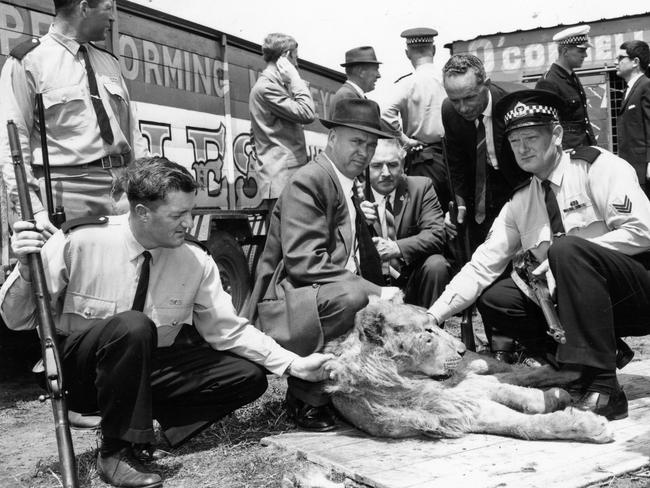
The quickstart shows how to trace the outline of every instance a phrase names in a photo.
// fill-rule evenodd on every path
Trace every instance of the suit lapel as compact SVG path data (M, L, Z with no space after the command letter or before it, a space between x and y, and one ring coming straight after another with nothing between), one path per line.
M619 111L619 115L623 114L629 103L629 102L635 94L635 92L639 87L645 75L641 75L643 76L638 77L635 82L630 89L628 96L624 98L623 103Z
M500 156L501 148L503 141L503 137L505 128L505 124L502 118L492 116L492 132L495 154L498 160ZM492 95L492 113L494 113L494 108L496 104L503 96L502 90L498 87L492 84L489 87Z
M330 178L333 182L337 193L337 201L336 206L337 212L342 212L344 216L342 224L337 226L337 230L345 248L346 257L350 255L353 245L352 226L351 217L347 205L346 196L345 196L339 180L332 166L332 163L321 153L319 153L315 160L315 163L321 166L327 173Z

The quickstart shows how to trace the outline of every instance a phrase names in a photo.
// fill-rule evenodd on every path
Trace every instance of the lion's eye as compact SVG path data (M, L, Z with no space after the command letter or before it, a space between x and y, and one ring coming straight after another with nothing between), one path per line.
M429 328L426 328L425 331L431 334L435 333L434 332L434 330Z

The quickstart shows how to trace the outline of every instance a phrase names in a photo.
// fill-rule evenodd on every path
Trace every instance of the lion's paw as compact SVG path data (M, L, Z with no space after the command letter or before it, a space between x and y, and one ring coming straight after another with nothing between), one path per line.
M574 434L576 439L597 443L607 443L614 441L614 436L610 424L606 418L595 414L591 412L582 411L574 408L567 408L565 411L571 416L569 427Z

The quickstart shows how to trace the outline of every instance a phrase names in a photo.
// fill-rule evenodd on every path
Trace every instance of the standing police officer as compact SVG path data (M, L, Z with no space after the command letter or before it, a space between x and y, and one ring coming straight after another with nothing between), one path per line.
M562 144L564 149L585 145L596 145L596 139L589 121L586 96L582 85L574 70L581 67L587 55L587 48L591 47L587 35L590 30L590 26L577 26L560 31L552 38L558 45L558 59L536 84L536 88L554 92L564 100L565 108L560 118L564 133Z
M120 181L125 167L135 158L148 155L146 140L141 136L125 82L121 74L119 60L112 54L94 45L91 41L103 41L113 19L113 0L54 0L55 16L48 33L40 39L32 39L12 49L0 77L0 119L3 124L10 119L16 123L26 166L31 198L36 221L42 225L48 236L55 231L42 204L44 194L43 161L34 95L43 94L44 115L51 166L54 204L64 206L68 219L92 215L109 215L126 212L129 208ZM3 165L3 176L7 184L10 201L16 206L18 201L6 130L0 128L0 161Z
M393 94L382 113L382 118L407 152L406 171L409 176L425 176L432 179L437 196L444 213L447 208L450 197L442 153L442 139L444 135L441 112L442 102L447 97L442 84L437 78L433 62L435 53L434 38L439 32L430 28L413 28L402 31L401 36L407 40L405 53L415 69L413 73L404 76L396 81Z

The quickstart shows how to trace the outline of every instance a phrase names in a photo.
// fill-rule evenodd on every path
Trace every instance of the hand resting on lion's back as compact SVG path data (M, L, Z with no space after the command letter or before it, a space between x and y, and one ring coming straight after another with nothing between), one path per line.
M460 341L435 325L431 317L418 307L385 301L375 301L356 314L355 329L346 336L329 344L326 351L339 356L333 365L333 378L327 385L334 405L344 418L358 428L374 436L398 438L426 435L436 437L459 437L467 433L487 433L529 439L558 439L602 443L614 440L606 418L568 407L571 395L558 387L576 379L579 374L569 371L557 371L549 366L533 368L505 364L468 351Z

